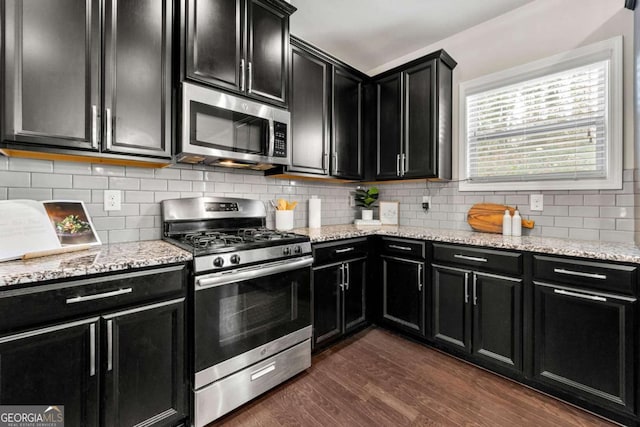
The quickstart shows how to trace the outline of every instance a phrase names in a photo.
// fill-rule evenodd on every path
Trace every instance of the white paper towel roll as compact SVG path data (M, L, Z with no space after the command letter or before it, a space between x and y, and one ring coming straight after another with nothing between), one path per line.
M317 198L317 196L311 196L311 199L309 199L309 216L308 214L309 222L309 228L321 228L321 199Z

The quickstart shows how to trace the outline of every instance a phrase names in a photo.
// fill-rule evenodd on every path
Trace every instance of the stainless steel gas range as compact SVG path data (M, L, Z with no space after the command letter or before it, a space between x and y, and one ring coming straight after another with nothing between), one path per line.
M162 202L163 236L165 240L192 252L194 256L191 300L192 338L193 424L197 427L205 425L307 368L311 365L311 301L310 290L312 257L309 237L265 229L266 211L263 202L246 199L202 197L198 198L167 200Z

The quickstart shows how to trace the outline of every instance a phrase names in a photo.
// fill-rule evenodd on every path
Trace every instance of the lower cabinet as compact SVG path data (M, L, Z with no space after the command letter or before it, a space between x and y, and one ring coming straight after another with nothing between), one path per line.
M425 328L424 278L424 261L382 255L382 287L383 291L382 308L382 316L385 321L418 334L424 334Z
M522 372L522 279L433 264L432 299L433 303L432 336L435 341L447 347L454 348L474 355L479 361L518 372Z
M547 385L601 406L630 413L634 410L635 402L634 383L636 377L634 367L637 356L634 352L635 342L635 298L581 289L534 282L534 378Z
M365 295L366 257L334 264L314 267L313 282L314 313L313 336L313 345L316 347L335 338L339 337L351 331L365 322Z

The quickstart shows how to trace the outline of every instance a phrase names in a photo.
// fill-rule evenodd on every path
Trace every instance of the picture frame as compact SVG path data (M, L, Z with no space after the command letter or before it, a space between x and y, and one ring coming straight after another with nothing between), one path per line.
M383 225L399 225L399 202L395 201L381 201L379 204L379 214L380 220Z

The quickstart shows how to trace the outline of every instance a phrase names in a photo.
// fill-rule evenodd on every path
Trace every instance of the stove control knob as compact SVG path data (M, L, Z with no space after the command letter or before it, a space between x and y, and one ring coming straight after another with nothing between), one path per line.
M291 255L291 251L290 247L284 247L283 250L283 255L287 256Z
M216 257L213 262L213 265L216 267L221 267L224 265L224 261L222 257Z
M239 255L235 254L231 256L230 260L232 264L238 264L240 263L240 259Z
M295 247L294 252L296 254L300 254L302 253L302 249L299 245Z

